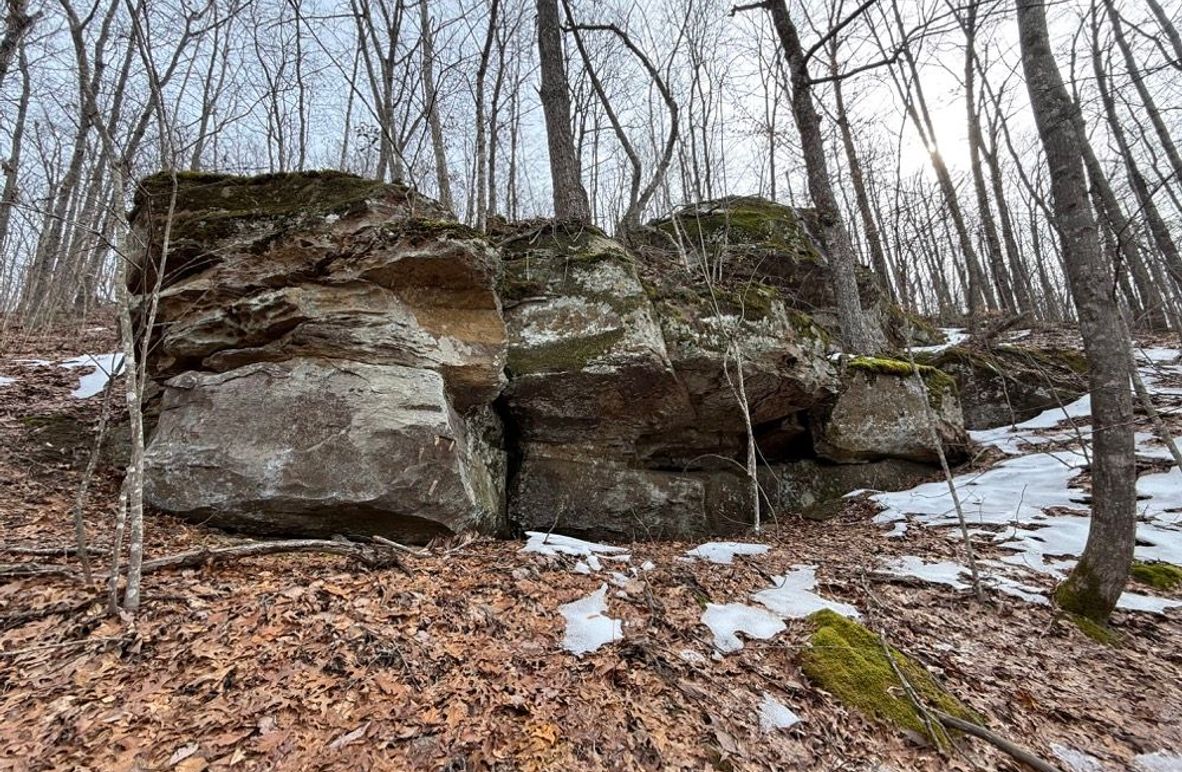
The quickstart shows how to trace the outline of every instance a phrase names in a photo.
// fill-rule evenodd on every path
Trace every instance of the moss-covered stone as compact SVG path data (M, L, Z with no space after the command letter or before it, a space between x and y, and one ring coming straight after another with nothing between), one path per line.
M514 346L509 349L507 365L513 377L539 373L572 371L581 369L597 357L607 353L625 334L624 329L615 329L592 335L577 336L533 346Z
M201 218L340 213L387 188L385 183L338 171L307 171L249 176L211 173L177 172L176 177L176 212L182 216L187 213ZM162 172L144 178L137 187L132 219L149 207L157 215L167 212L173 189L173 174Z
M1156 589L1169 592L1182 587L1182 567L1163 561L1134 561L1130 571L1131 576L1138 581Z
M652 226L674 239L683 241L689 249L709 252L721 245L740 245L772 251L782 258L790 257L798 261L823 264L824 260L809 236L802 220L794 208L756 197L730 197L681 209L668 218L653 222Z
M940 746L946 745L948 739L938 724L930 730L922 715L907 695L895 669L902 673L927 708L934 708L967 721L980 721L979 717L939 685L933 676L919 664L892 647L885 646L880 637L859 623L828 610L822 610L808 617L815 627L808 647L802 654L801 666L804 673L814 684L870 717L921 734ZM888 652L895 666L887 659Z
M846 365L848 369L876 375L889 375L899 377L912 376L918 371L928 391L929 401L933 407L938 409L947 395L956 396L958 392L955 380L945 372L932 366L917 364L913 365L906 361L880 357L858 356L852 358Z

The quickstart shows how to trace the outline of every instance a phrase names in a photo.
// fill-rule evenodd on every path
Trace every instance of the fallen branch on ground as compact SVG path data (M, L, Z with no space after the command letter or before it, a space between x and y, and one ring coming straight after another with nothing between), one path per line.
M200 549L143 562L143 573L161 570L193 567L240 558L293 552L334 554L353 559L370 569L397 568L408 574L412 573L399 558L395 547L383 544L363 544L345 541L310 539L297 539L263 542L254 542L220 548Z
M338 555L355 560L367 568L374 569L396 568L409 575L412 573L399 557L399 551L403 550L414 555L420 554L410 549L385 540L371 545L346 541L311 539L289 540L251 542L225 547L200 549L146 561L141 568L144 574L156 571L199 567L207 564L243 558L286 553L322 553ZM9 578L39 575L55 575L74 576L79 573L70 567L32 563L0 565L0 578Z
M1028 750L1015 744L986 728L974 723L960 719L932 708L931 712L944 726L975 736L988 742L1009 755L1016 760L1042 772L1062 772L1061 769L1041 759Z

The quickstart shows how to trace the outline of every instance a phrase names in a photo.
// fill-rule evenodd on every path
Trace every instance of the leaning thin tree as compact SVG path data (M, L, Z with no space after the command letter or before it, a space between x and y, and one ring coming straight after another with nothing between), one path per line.
M1049 43L1045 5L1042 0L1016 0L1022 60L1031 105L1046 156L1052 188L1054 225L1059 234L1068 281L1076 307L1089 368L1094 444L1092 458L1092 517L1084 555L1054 595L1064 609L1102 623L1108 619L1125 587L1133 558L1135 535L1135 468L1129 346L1116 297L1115 267L1105 262L1088 197L1082 142L1076 128L1083 125L1076 106L1064 85Z

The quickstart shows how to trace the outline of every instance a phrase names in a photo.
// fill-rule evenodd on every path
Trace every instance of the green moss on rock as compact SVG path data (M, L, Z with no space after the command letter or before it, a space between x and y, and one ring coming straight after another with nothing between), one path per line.
M1130 572L1132 577L1140 582L1156 589L1169 592L1182 587L1182 567L1163 561L1134 561Z
M793 208L757 197L729 197L684 208L668 218L653 222L652 226L677 240L679 233L689 249L710 251L720 245L740 245L761 248L798 261L819 264L825 261L808 236L800 217Z
M343 213L379 194L389 186L381 182L338 171L310 171L248 176L202 173L177 173L176 178L176 214L174 218L174 233L179 237L204 235L217 223L255 217ZM173 175L159 172L142 180L136 192L132 220L144 212L158 216L167 213L173 189ZM205 222L202 233L187 234L187 226Z
M918 371L928 391L930 404L937 409L941 406L946 395L957 396L956 380L938 368L927 365L917 364L913 365L906 361L881 357L855 356L846 364L847 369L875 375L887 375L899 377L912 376Z
M609 351L624 335L624 329L613 329L593 335L573 337L533 346L512 346L508 352L507 365L514 376L542 373L580 370L593 360Z
M815 627L808 648L803 652L801 665L804 673L814 684L870 717L924 735L938 745L947 745L947 738L938 726L934 737L920 713L908 697L895 669L902 673L926 706L969 721L979 721L979 717L940 686L922 666L892 647L884 646L880 637L862 625L830 610L822 610L808 617ZM887 657L887 651L895 663L894 669Z

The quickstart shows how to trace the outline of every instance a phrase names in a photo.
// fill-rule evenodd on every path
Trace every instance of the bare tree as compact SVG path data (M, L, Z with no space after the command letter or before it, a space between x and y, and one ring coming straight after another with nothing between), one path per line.
M801 44L797 30L790 18L785 0L769 0L759 3L734 7L733 12L754 9L766 9L770 14L788 65L791 82L793 114L800 137L807 173L809 190L822 230L821 236L829 255L842 337L848 352L855 353L870 353L881 345L881 331L877 330L864 312L857 283L855 254L833 190L818 115L814 105L808 68L809 57L825 43L825 38L806 54ZM829 35L836 34L850 19L836 25ZM849 18L854 18L866 8L865 4Z
M591 210L586 190L582 182L581 167L571 131L571 117L570 96L562 47L561 26L557 0L537 0L537 30L541 80L540 95L545 121L551 173L554 214L557 219L591 222Z
M1022 62L1031 103L1051 178L1055 225L1063 245L1064 259L1088 359L1094 443L1092 470L1092 520L1084 553L1066 581L1057 590L1054 597L1064 609L1102 623L1106 621L1124 589L1133 557L1135 530L1135 472L1128 345L1114 293L1112 266L1106 266L1098 243L1095 222L1087 200L1082 139L1077 133L1078 109L1064 85L1050 46L1044 3L1039 0L1016 0Z

